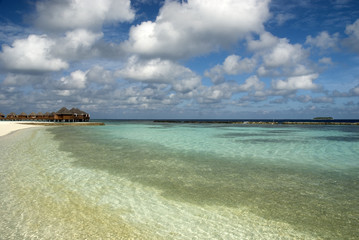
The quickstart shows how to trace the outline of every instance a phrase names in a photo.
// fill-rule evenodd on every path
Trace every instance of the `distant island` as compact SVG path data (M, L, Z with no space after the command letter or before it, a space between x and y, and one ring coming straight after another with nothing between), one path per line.
M313 118L313 120L333 120L333 118L331 117L317 117Z

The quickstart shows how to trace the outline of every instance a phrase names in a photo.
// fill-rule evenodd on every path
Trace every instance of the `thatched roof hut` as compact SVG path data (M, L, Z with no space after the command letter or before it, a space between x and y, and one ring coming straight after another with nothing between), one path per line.
M89 114L77 108L73 108L69 111L72 112L74 114L75 120L76 121L81 121L79 122L85 121L89 121L90 116L89 115Z
M65 107L62 108L55 113L55 120L62 121L74 121L74 114L69 110Z
M36 120L43 120L44 118L44 114L42 112L38 112L36 115Z
M12 112L8 114L6 118L8 120L17 120L17 116L18 117L16 113Z
M71 113L70 110L69 111L66 107L62 107L61 109L56 112L56 114L61 115L72 115L72 111Z
M33 119L32 120L36 119L36 114L37 113L33 112L29 114L29 119Z
M36 115L35 111L28 115L26 113L22 112L22 113L18 115L13 112L12 112L6 116L1 113L0 114L0 120L25 120L58 121L75 122L79 121L82 122L89 121L90 117L91 116L87 113L77 108L73 108L69 110L65 107L62 108L56 112L51 112L53 113L46 112L44 115L42 112L38 112Z
M53 121L54 119L54 115L53 113L51 117L51 114L48 112L47 112L44 114L43 115L42 119L48 121Z
M24 112L23 112L19 114L18 117L19 120L27 120L28 119L28 115Z

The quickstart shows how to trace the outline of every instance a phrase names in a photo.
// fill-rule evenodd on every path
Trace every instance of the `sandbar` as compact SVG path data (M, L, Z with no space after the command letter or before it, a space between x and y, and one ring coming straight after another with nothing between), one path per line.
M25 124L29 122L19 121L0 121L0 137L3 136L4 136L18 130L35 127L40 127L39 125L35 125Z
M15 131L19 130L33 127L50 126L94 126L105 125L104 123L100 122L47 122L27 121L0 121L0 137L8 134Z

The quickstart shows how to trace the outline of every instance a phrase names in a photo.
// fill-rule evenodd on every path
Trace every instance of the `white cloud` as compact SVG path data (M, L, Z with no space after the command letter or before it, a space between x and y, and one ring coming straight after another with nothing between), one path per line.
M247 58L241 59L241 57L237 55L229 55L225 60L222 65L217 65L211 69L205 72L205 76L211 78L212 82L216 84L221 83L225 81L224 74L232 75L236 75L242 73L249 73L253 71L256 66L256 60Z
M279 41L271 51L263 56L263 59L265 66L273 68L278 67L295 65L307 57L307 53L304 50L300 44L294 44L294 45L289 43L288 39L284 38L280 38Z
M112 71L106 70L101 66L97 65L96 65L87 71L87 72L86 76L89 82L91 82L101 84L106 84L113 85L116 83L114 74Z
M286 81L282 80L278 80L272 81L272 86L274 90L294 91L299 89L306 90L313 90L317 88L318 86L312 82L320 75L316 74L310 74L308 75L289 77Z
M225 60L223 64L223 68L225 72L225 73L229 74L234 75L241 73L248 73L253 71L256 66L256 62L255 59L251 59L247 58L241 59L241 57L236 55L229 55Z
M71 73L70 76L62 77L60 80L60 86L65 89L69 90L76 89L84 89L86 86L87 81L86 72L80 71L82 70L78 70Z
M311 36L307 36L306 41L305 43L317 47L321 49L336 48L338 42L339 36L339 35L340 34L336 33L331 36L330 36L328 32L324 31L323 31L314 38Z
M24 39L18 39L13 42L11 46L5 45L2 46L3 50L0 53L0 61L5 69L16 72L37 72L37 73L67 69L69 65L68 61L73 60L81 60L98 54L97 50L93 48L94 44L104 35L101 33L96 33L83 29L77 29L73 31L66 32L65 36L54 36L50 37L47 35L30 35Z
M233 82L226 82L217 85L208 87L206 86L202 86L198 89L197 98L198 102L201 103L216 103L221 101L224 99L228 99L232 97L233 93L237 92L238 90L238 84L237 84Z
M259 80L258 76L252 76L247 78L243 84L239 84L235 82L226 82L215 85L209 87L205 86L201 86L198 90L197 96L198 102L203 103L216 103L221 101L225 99L230 99L235 93L246 92L251 92L251 94L260 97L266 96L266 93L262 91L265 89L265 83Z
M36 25L42 28L53 31L54 30L70 30L79 28L94 29L100 29L104 23L112 23L128 21L132 21L135 16L134 12L131 8L130 0L90 0L92 1L84 0L58 0L54 1L46 0L44 1L37 1L36 8L38 16L35 21Z
M201 84L201 79L199 76L193 75L194 76L185 77L173 82L173 84L172 85L174 90L178 92L185 93L192 91L199 87Z
M320 59L319 58L319 63L330 65L333 64L332 59L328 57L324 57Z
M313 66L310 62L308 58L309 54L308 50L303 48L301 44L291 44L287 38L280 38L273 36L271 33L265 32L259 36L259 39L248 39L248 49L254 52L254 57L252 58L258 59L257 62L262 64L257 68L257 73L259 76L284 77L294 76L301 75L307 75L314 72Z
M103 34L101 33L94 33L90 31L83 29L77 29L73 31L71 31L66 33L66 37L64 39L64 47L68 49L75 50L78 48L88 48L92 46L98 39L102 38Z
M211 70L206 70L204 74L207 78L208 76L214 84L217 84L225 82L226 80L224 76L224 72L223 67L222 65L216 65L216 66L210 69Z
M148 60L140 60L137 56L132 56L129 60L126 67L122 69L117 71L117 76L124 78L128 80L144 82L153 83L163 83L172 84L173 88L177 91L184 92L192 90L197 87L201 84L201 78L189 69L173 62L169 60L163 60L159 58Z
M65 37L59 38L56 39L56 47L53 48L52 51L56 56L61 56L62 58L74 60L78 59L82 59L86 57L86 56L90 56L96 54L92 48L95 43L96 42L103 37L103 33L96 33L89 31L85 29L77 29L72 31L66 32Z
M219 47L226 47L237 42L241 38L252 32L259 32L263 31L263 23L269 18L268 0L251 0L247 1L225 0L215 0L211 1L201 0L190 0L190 1L179 3L175 1L166 1L159 14L155 22L147 21L131 28L129 40L122 46L130 52L152 57L179 58L193 56L212 51Z
M262 33L261 33L258 40L249 39L248 42L248 49L252 51L257 52L264 51L272 48L279 43L279 38L275 37L275 36L268 32L264 32Z
M51 51L56 42L49 38L45 35L29 35L27 39L18 39L13 42L12 46L4 45L2 46L3 50L0 54L0 61L4 64L2 64L7 70L12 71L36 72L57 71L68 68L68 63L60 58L53 56Z
M345 31L346 33L347 34L352 36L357 39L359 39L359 19L358 19L352 24L347 26Z
M281 13L277 15L276 15L274 20L276 21L277 25L281 26L282 25L286 22L290 20L295 18L295 15L294 14L286 13Z
M344 45L352 49L358 53L359 53L359 43L358 45L359 39L359 19L358 19L352 24L347 26L345 32L349 37L343 41Z
M359 85L357 85L357 86L351 89L350 90L349 92L351 96L359 96Z
M247 79L246 79L244 84L240 85L238 89L240 90L238 91L249 91L251 90L260 91L264 90L265 86L265 83L260 81L258 77L256 76L252 76Z

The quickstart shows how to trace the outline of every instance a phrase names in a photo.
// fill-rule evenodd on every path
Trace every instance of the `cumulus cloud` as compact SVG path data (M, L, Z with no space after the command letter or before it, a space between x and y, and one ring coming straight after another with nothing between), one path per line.
M236 75L242 73L249 73L253 71L256 66L256 60L252 58L253 59L247 58L241 59L241 57L237 55L229 55L225 60L222 65L217 65L211 69L205 72L205 76L211 78L212 82L216 84L221 83L225 81L224 74L232 75Z
M220 84L208 87L206 86L201 86L198 90L197 97L197 101L200 103L216 103L220 102L224 99L228 99L231 98L234 93L238 91L238 84L233 82L226 82Z
M259 80L260 79L256 76L252 76L247 79L246 79L244 84L240 85L238 89L240 91L245 91L245 92L253 90L257 91L261 91L264 90L265 86L265 83Z
M345 32L348 36L349 37L343 40L344 45L352 49L356 52L359 53L359 43L358 45L359 39L359 19L358 19L352 24L347 26Z
M290 77L286 80L276 80L272 81L272 86L274 90L294 91L302 89L303 90L313 90L317 88L318 86L312 82L320 75L316 74L311 74L307 75Z
M263 58L265 66L270 67L274 67L289 66L294 65L301 61L308 56L307 55L307 54L304 50L300 44L294 44L294 45L289 43L288 39L282 38L281 38L275 46L269 53L264 55Z
M91 31L84 29L78 29L66 32L65 36L55 39L56 47L53 46L52 53L65 59L73 60L86 58L88 56L95 55L96 53L92 47L97 41L103 37L103 33L95 33Z
M279 38L267 32L263 32L259 37L259 39L248 39L248 49L254 53L254 57L258 59L258 63L261 63L257 70L257 74L260 76L285 77L311 74L315 72L313 66L310 62L308 58L309 54L308 50L303 48L302 44L291 44L287 38Z
M242 37L254 32L258 33L264 30L263 23L269 18L268 0L251 0L247 1L223 0L206 1L204 0L191 0L186 2L166 1L159 14L155 22L147 21L131 28L128 41L124 43L123 47L132 53L136 53L144 56L155 57L177 58L188 57L210 52L219 47L226 47L237 42Z
M65 31L79 28L94 29L100 29L104 23L112 23L128 21L133 21L135 14L131 7L130 0L93 0L89 1L85 0L45 0L36 2L37 16L34 23L41 28L52 31L56 30Z
M153 83L163 83L172 84L172 87L177 91L184 92L192 90L197 87L201 84L201 78L196 74L190 70L190 69L175 63L169 60L163 60L159 58L147 60L140 60L137 56L132 56L129 60L126 67L117 71L117 76L121 77L128 80L144 82Z
M273 47L279 42L279 39L270 33L268 32L264 32L259 35L259 39L257 40L253 39L249 39L248 42L248 48L250 51L257 52L265 51L272 48Z
M74 89L84 89L86 86L87 81L86 72L80 71L82 70L78 70L71 73L70 76L62 77L59 84L61 88L69 90Z
M350 95L353 96L359 96L359 85L357 85L357 86L349 90Z
M100 84L111 85L115 85L116 83L116 78L114 72L104 69L104 67L97 65L96 65L87 71L86 77L87 77L89 82Z
M253 71L256 65L256 61L253 59L245 58L241 60L241 57L236 55L229 55L225 60L223 64L223 68L226 73L228 74L235 75L239 73L247 73Z
M29 35L28 38L15 40L11 46L5 45L2 46L3 51L0 54L0 61L5 69L12 71L36 72L57 71L68 68L68 63L52 54L52 49L56 43L46 35Z
M30 72L37 73L63 70L69 67L68 61L84 59L88 57L92 57L99 53L92 47L104 35L101 33L96 33L83 29L77 29L72 31L66 32L65 36L57 37L50 37L46 35L30 35L25 39L18 39L13 42L11 46L3 45L3 50L0 54L0 61L5 69L16 72Z
M305 43L319 48L322 49L336 48L339 39L339 35L340 34L336 33L331 36L330 36L328 32L324 31L323 31L315 37L309 36L307 36L306 41Z

